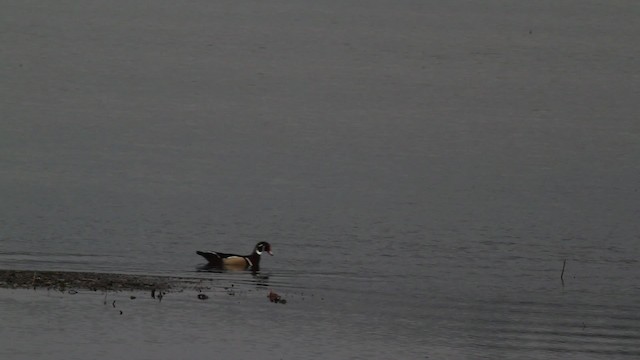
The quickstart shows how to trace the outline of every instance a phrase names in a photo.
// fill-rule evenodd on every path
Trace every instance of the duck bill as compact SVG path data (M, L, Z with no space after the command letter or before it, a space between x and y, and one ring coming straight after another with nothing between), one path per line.
M273 256L273 254L271 250L269 250L267 251L269 255Z

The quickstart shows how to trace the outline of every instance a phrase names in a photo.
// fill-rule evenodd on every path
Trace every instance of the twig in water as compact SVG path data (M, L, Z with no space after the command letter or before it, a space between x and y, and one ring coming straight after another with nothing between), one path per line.
M560 278L564 285L564 282L563 277L566 265L566 259L564 259L563 264L563 266Z

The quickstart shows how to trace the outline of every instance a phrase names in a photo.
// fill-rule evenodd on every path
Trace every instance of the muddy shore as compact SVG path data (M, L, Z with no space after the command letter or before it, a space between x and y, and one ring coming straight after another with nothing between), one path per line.
M199 285L203 285L202 280L171 277L125 274L82 272L50 271L13 270L0 269L0 288L43 288L62 291L74 289L86 289L96 291L143 290L181 290L187 288L195 288Z

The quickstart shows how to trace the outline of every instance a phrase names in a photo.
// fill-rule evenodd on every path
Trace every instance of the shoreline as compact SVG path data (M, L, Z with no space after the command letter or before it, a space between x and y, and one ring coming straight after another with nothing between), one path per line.
M164 276L140 275L108 273L86 272L58 271L26 270L18 270L0 269L0 288L14 289L23 288L43 288L61 291L76 289L82 289L108 291L143 290L151 291L156 290L183 290L189 287L200 288L201 283L209 281L204 279L195 279Z
M75 294L83 290L87 290L95 292L133 292L137 291L150 292L152 298L162 301L164 295L170 293L196 293L198 299L205 300L210 297L204 293L219 293L231 296L250 293L257 289L244 289L236 287L231 283L226 286L220 283L218 279L206 279L194 277L182 277L176 276L124 274L116 273L86 272L39 270L18 270L0 269L0 289L17 290L21 289L46 290L52 290L64 293ZM267 295L268 302L286 304L287 300L270 289ZM257 286L261 289L267 290L266 285Z

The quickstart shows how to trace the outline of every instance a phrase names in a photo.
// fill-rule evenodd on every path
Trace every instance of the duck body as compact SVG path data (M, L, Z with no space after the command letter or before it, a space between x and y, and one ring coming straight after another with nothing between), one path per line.
M224 253L215 251L196 251L197 254L204 257L209 262L205 267L212 268L242 270L247 269L258 270L262 253L266 251L268 253L272 256L271 245L267 242L258 242L256 245L252 253L248 255L240 255L228 253Z

